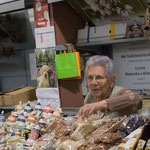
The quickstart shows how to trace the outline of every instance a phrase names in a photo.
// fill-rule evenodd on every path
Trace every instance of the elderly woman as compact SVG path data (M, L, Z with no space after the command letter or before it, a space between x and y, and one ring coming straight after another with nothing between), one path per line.
M114 65L113 64L112 60L108 57L106 56L102 56L96 55L94 56L93 56L87 61L86 66L86 77L88 85L90 91L87 95L84 101L84 105L80 110L78 114L78 116L83 118L87 117L93 113L105 113L109 114L113 117L117 117L123 115L129 115L137 112L138 109L142 108L142 97L136 93L128 89L115 85Z

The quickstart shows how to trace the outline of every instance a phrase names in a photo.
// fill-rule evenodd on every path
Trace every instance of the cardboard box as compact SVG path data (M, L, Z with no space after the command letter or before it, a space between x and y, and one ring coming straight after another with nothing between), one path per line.
M4 102L3 95L0 95L0 106L3 106L4 104Z
M145 108L150 108L150 98L144 98L142 102L142 107Z
M83 43L92 42L96 42L106 40L112 40L120 38L124 38L126 35L126 33L127 23L120 23L116 24L110 24L99 26L91 27L83 29L80 29L78 30L77 43Z
M30 86L26 87L13 91L6 93L2 96L3 98L4 104L5 106L9 106L18 105L20 100L21 101L23 102L21 103L25 103L30 100L30 101L38 99L36 97L36 87L28 87Z

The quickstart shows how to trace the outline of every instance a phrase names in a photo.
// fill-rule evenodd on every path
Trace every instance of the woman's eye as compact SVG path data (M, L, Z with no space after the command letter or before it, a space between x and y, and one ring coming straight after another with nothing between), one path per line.
M94 78L92 76L88 76L88 80L92 80Z
M96 76L96 80L101 80L103 78L100 76Z
M100 80L104 79L104 78L100 76L96 76L96 80Z
M100 76L96 76L96 80L100 80L98 81L105 79L107 77Z
M92 76L88 76L87 79L88 81L92 81L93 79L93 77Z

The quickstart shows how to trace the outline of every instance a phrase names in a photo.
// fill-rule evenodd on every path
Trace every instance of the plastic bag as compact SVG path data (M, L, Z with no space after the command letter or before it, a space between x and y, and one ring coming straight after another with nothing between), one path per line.
M128 117L123 123L121 127L120 127L118 132L122 137L123 138L128 135L135 130L140 127L144 125L147 121L149 116L146 110L144 109L145 110L141 110L137 113L139 114L133 114L129 116Z

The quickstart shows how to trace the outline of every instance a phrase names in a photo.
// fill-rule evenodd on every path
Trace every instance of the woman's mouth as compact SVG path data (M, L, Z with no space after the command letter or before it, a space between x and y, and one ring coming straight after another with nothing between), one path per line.
M98 89L93 89L94 92L98 92L100 90Z

